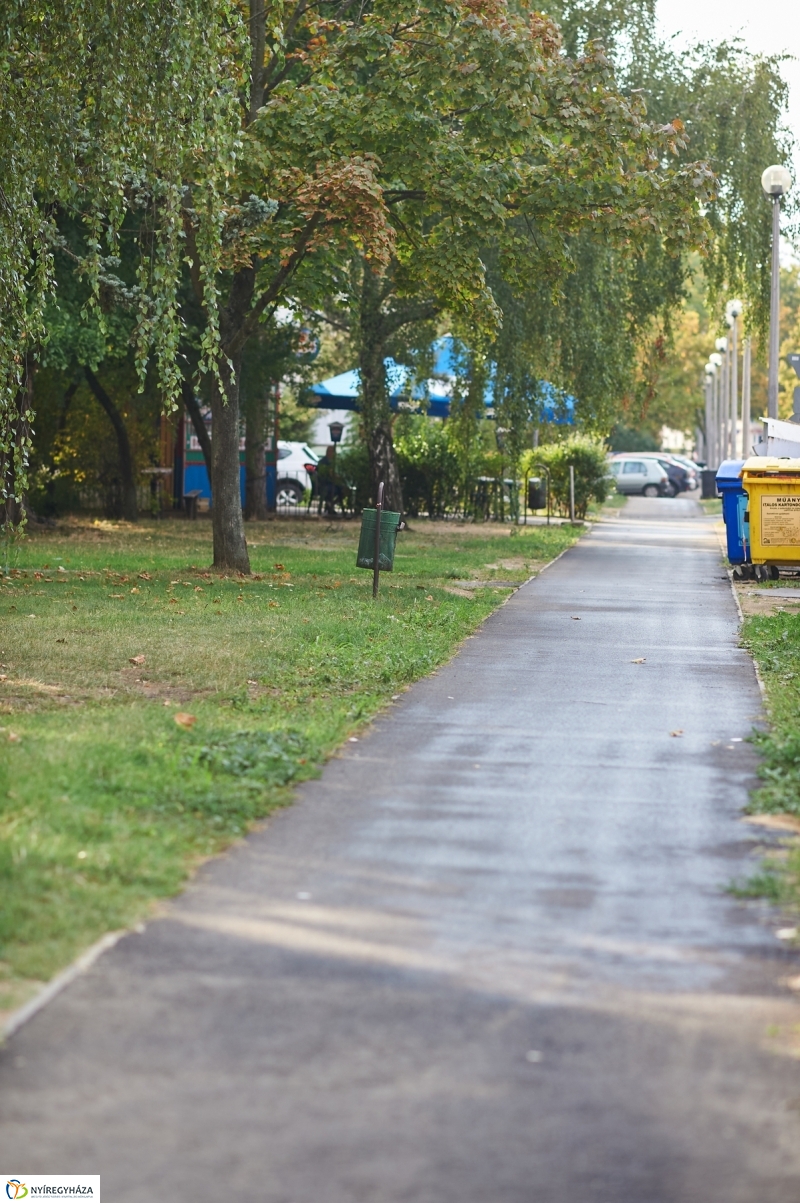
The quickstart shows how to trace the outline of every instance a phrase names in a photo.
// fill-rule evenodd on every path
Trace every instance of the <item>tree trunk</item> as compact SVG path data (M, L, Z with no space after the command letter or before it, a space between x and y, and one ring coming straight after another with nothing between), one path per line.
M266 466L267 436L266 431L269 411L268 396L264 393L248 402L246 417L246 435L245 454L246 474L245 497L245 519L250 520L266 520L268 516L266 489Z
M364 263L360 323L360 366L362 397L362 416L369 457L373 504L377 499L379 482L384 482L384 505L386 509L403 512L402 488L392 435L392 423L384 361L385 357L386 331L380 308L380 277Z
M184 406L189 416L203 455L210 484L212 477L212 446L211 439L191 382L184 378L181 387Z
M86 365L84 372L91 391L109 418L117 438L120 473L122 488L122 507L123 517L130 522L138 522L138 503L133 461L127 429L121 414L90 368Z
M227 357L222 360L220 367L224 394L213 381L211 395L212 427L212 517L214 558L213 566L216 570L240 572L249 575L251 571L245 537L241 501L239 452L240 434L239 411L239 382L241 366L241 355L237 355L232 360L233 375Z
M33 414L33 382L34 370L30 356L26 356L25 384L17 393L16 413L10 423L7 451L0 452L0 502L2 506L0 528L8 536L23 524L27 513L31 513L24 494L18 491L18 482L27 465L31 433L31 422Z
M71 403L79 386L79 381L74 379L66 389L58 419L57 434L63 434L67 424ZM50 474L48 478L46 487L47 497L47 513L51 515L56 512L55 494L56 484L55 467L51 456L50 469Z

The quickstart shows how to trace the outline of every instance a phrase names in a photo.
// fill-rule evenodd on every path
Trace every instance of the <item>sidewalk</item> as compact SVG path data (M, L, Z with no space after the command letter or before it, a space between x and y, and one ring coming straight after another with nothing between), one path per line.
M682 502L640 501L596 527L548 570L514 594L446 668L412 688L373 729L300 790L298 803L200 873L191 888L141 933L126 937L16 1034L0 1053L0 1153L6 1166L32 1173L100 1173L107 1201L133 1203L154 1195L182 1203L401 1203L795 1203L800 1194L800 1081L786 1033L800 1022L800 1001L781 984L796 968L763 904L736 902L725 889L754 870L757 832L739 820L756 764L747 736L761 709L753 666L737 644L737 612L710 521Z

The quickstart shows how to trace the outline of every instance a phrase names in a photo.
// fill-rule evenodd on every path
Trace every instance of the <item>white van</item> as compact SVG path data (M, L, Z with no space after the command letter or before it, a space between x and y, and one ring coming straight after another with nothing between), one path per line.
M319 456L305 443L278 440L277 452L276 502L277 506L301 505L305 491L311 487L311 479L309 469L313 470L319 461Z
M641 494L648 497L666 496L670 491L668 474L657 460L630 454L632 455L618 456L609 462L609 470L614 480L618 492L625 494Z

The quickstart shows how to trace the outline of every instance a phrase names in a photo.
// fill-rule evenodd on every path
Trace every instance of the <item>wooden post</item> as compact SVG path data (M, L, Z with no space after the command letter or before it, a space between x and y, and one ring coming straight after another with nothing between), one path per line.
M379 582L379 557L381 534L381 519L383 503L384 489L384 483L380 482L378 489L378 493L376 509L376 518L374 548L373 585L373 597L375 600L378 596Z

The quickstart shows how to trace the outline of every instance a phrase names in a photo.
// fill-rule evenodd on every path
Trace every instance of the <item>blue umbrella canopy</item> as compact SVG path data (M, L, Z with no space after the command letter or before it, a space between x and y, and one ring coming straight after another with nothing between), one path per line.
M389 388L390 407L394 410L424 411L433 417L449 417L460 346L452 336L446 335L432 343L433 374L429 379L414 383L414 372L412 368L399 364L390 356L384 360ZM310 390L310 403L316 407L359 410L360 388L360 373L358 369L351 369L313 385ZM547 381L538 384L537 407L542 421L563 424L573 424L576 399ZM495 372L493 364L484 395L485 407L492 410L495 403Z

